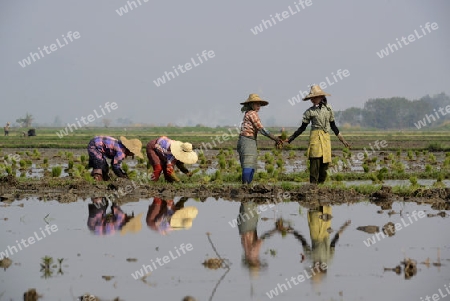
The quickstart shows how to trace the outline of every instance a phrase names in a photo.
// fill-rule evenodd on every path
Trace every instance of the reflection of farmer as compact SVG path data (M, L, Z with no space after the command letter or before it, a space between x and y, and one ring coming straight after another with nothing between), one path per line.
M10 124L11 123L7 122L5 127L4 128L4 136L9 136Z
M323 267L327 267L333 258L335 245L338 241L340 236L348 225L350 224L350 221L345 222L344 224L335 235L330 243L330 239L328 230L331 225L331 206L321 206L308 212L308 222L311 240L311 248L301 234L295 231L293 233L301 242L305 251L306 255L311 261L313 267L320 267L320 269L315 268L315 275L312 276L313 282L320 283L327 270L327 269Z
M242 246L244 250L244 263L249 269L252 276L257 276L259 271L263 265L260 260L259 256L261 246L264 239L269 237L278 230L275 229L270 231L259 238L257 232L257 226L259 218L257 204L252 201L248 201L244 200L241 204L239 210L239 214L237 218L238 227Z
M134 212L131 216L123 212L121 208L113 203L111 207L111 212L107 215L108 201L105 197L92 197L92 203L88 205L88 210L89 212L87 224L88 228L96 235L109 235L114 234L119 231L123 234L129 231L135 232L140 230L142 226L140 219L141 214L134 218Z
M192 206L184 207L185 202L189 199L187 197L183 197L175 204L173 200L165 200L155 197L151 205L149 206L146 218L146 222L150 229L157 231L161 234L164 235L170 231L176 229L188 229L192 227L192 222L198 212L197 208Z
M326 179L328 166L331 161L331 153L330 128L343 144L347 147L350 147L339 131L335 123L334 114L332 109L327 103L326 97L331 95L322 91L318 85L313 85L310 92L303 100L305 101L310 99L313 104L313 106L306 110L304 113L301 127L298 128L294 134L287 139L287 142L290 143L298 136L305 131L311 121L311 128L309 144L307 152L310 162L310 182L316 184L324 183Z
M197 153L193 151L192 144L169 139L168 137L163 136L148 143L146 148L147 156L153 168L153 173L151 176L151 181L158 181L162 171L164 173L164 177L167 182L180 182L179 178L175 175L174 167L175 165L184 173L190 177L193 174L186 168L184 164L193 164L197 162L198 158Z
M257 135L260 133L276 142L278 145L282 145L282 141L266 130L262 124L258 114L261 106L267 106L268 102L262 99L256 94L250 94L248 99L244 102L241 103L242 107L241 110L244 114L243 120L241 123L240 136L237 145L237 150L239 154L239 157L242 170L242 184L249 184L252 182L254 174L257 168Z
M91 175L98 181L109 180L108 171L109 173L109 166L106 159L111 159L112 171L119 177L127 177L126 173L121 168L121 162L128 156L136 156L143 158L141 151L142 145L141 141L137 139L131 139L129 140L122 136L118 140L114 138L106 136L97 136L90 141L87 148L89 156L89 167L93 168Z

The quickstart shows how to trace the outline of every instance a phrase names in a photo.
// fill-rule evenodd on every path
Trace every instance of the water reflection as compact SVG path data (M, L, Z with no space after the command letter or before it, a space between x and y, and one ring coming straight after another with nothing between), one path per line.
M311 262L311 266L314 270L310 274L313 283L318 284L322 281L326 274L328 268L332 261L336 244L346 228L350 225L351 221L349 220L344 223L336 233L332 239L330 240L332 214L332 210L331 206L320 206L316 208L309 209L307 214L309 231L310 232L311 246L309 244L300 232L294 229L290 228L288 232L293 234L301 243L306 257L302 257L302 262L306 259Z
M110 213L106 213L109 206L109 200L105 197L91 197L92 203L88 203L88 216L87 225L93 234L98 235L112 235L119 232L123 235L129 232L135 233L141 230L142 226L141 219L142 213L135 217L133 212L130 214L125 213L121 208L114 203L111 204Z
M340 237L351 222L350 220L346 221L339 229L331 239L330 234L333 230L331 229L332 211L331 206L320 206L316 208L309 209L307 215L310 238L311 243L308 243L301 231L293 228L289 222L281 217L277 218L273 228L259 236L257 230L259 215L261 211L253 200L243 199L240 206L237 221L241 243L243 250L244 264L249 270L252 277L257 276L262 268L266 267L267 263L262 263L260 259L260 250L264 240L268 239L278 232L281 236L292 235L301 243L303 250L301 264L306 260L311 269L305 269L305 275L315 284L321 283L327 272L327 268L331 264L334 254L335 247ZM260 208L263 209L265 205Z
M164 200L158 197L154 197L151 205L149 206L146 218L146 222L149 228L160 233L161 235L165 235L173 230L185 229L189 229L192 227L193 221L196 217L198 213L197 207L191 206L184 207L185 203L188 199L187 197L183 197L175 203L174 200Z

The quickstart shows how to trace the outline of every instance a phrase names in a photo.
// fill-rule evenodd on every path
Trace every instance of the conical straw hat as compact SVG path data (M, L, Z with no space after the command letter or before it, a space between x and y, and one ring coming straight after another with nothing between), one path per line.
M138 139L129 139L131 140L126 139L123 135L122 137L121 135L120 140L125 147L136 156L142 159L143 159L143 156L141 152L142 146L142 144L140 140Z
M310 93L304 98L302 99L305 101L315 97L322 96L331 96L330 94L326 93L317 85L312 85L311 88Z
M265 106L268 105L268 101L262 100L259 96L258 94L250 94L248 98L245 102L239 103L242 105L248 104L249 103L256 102L261 104L261 106Z
M192 144L187 142L184 143L180 141L174 140L171 141L171 147L170 145L171 152L175 157L178 160L186 164L193 164L197 162L198 161L198 157L197 153L193 150Z

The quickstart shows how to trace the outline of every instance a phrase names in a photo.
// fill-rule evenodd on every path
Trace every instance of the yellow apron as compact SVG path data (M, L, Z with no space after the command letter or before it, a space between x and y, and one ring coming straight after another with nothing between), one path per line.
M307 153L307 157L312 158L316 158L323 157L323 163L331 163L331 144L330 137L329 133L326 133L322 130L314 130L310 132L310 139L308 148Z

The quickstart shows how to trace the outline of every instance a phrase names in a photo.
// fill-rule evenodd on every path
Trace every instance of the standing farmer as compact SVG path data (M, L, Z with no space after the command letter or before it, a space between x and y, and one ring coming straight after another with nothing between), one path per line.
M242 105L241 111L244 112L244 117L241 124L240 135L237 145L237 150L239 154L240 162L242 170L242 183L247 184L251 183L257 166L257 136L258 132L267 137L275 141L278 145L283 143L283 141L276 137L266 130L262 124L258 115L261 106L269 105L267 101L263 100L256 94L250 94L248 99L240 105Z
M90 141L87 148L89 156L89 167L93 168L91 175L98 181L109 180L108 171L109 173L109 166L106 159L111 159L112 170L117 176L127 178L126 173L121 168L121 164L124 159L129 156L137 156L140 158L144 158L141 152L142 144L139 139L131 139L129 140L122 136L118 140L112 137L106 136L97 136Z
M311 122L311 128L309 144L307 152L310 162L310 183L316 184L324 183L326 179L328 166L331 161L331 145L329 132L331 127L331 129L339 139L346 147L350 147L349 143L346 142L344 138L340 133L336 125L333 111L330 105L327 104L326 96L332 96L324 92L316 84L311 87L310 93L303 100L305 101L310 99L313 105L304 112L302 124L293 135L288 138L286 142L290 143L305 130L309 123Z
M4 128L4 136L9 136L10 123L8 122L7 122L5 127Z
M153 173L151 176L151 181L158 181L162 171L166 181L171 183L174 182L180 182L180 179L176 175L174 169L175 165L184 173L190 177L193 174L186 168L184 164L192 164L196 163L198 159L198 155L193 149L192 144L188 143L184 143L180 141L172 140L165 136L162 136L149 142L146 147L147 157L153 168Z

